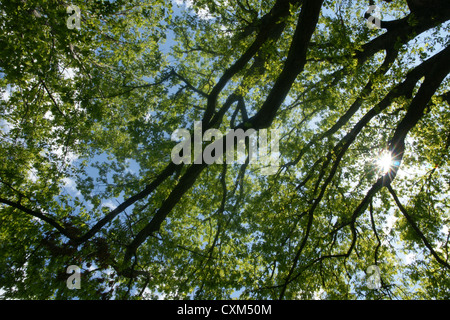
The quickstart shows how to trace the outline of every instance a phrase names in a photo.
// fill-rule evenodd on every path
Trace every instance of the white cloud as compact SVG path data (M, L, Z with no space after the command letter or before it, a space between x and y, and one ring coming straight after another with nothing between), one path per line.
M214 16L212 16L207 8L201 8L203 9L198 9L197 14L197 16L201 19L205 20L209 20L214 18ZM192 9L193 7L193 0L174 0L175 3L179 6L185 5L186 9Z
M174 0L176 4L180 6L184 4L187 8L191 8L193 3L193 0Z
M63 77L66 79L73 79L75 75L75 73L77 70L73 68L69 68L65 69L63 73Z
M43 118L51 121L52 119L53 121L54 117L53 113L49 110L44 114Z
M38 173L36 169L35 168L31 168L28 172L28 179L32 181L32 182L36 182L37 180L37 173Z
M383 229L386 234L389 234L393 227L397 219L394 215L395 214L390 214L386 219L386 223L383 228Z
M9 132L13 127L13 125L6 120L4 119L0 119L0 132L1 130L4 134L8 134Z
M227 37L229 37L233 35L233 33L229 31L228 32L228 28L226 26L222 25L221 24L220 29L223 32L220 35Z
M10 95L11 97L11 92L15 91L14 90L14 87L12 85L8 84L7 84L6 88L2 88L0 89L1 95L2 100L7 101L5 102L9 101Z
M77 68L71 68L69 67L67 68L60 65L59 68L59 70L62 74L63 78L67 80L68 79L73 79L75 75L78 70Z
M81 194L77 187L76 183L72 178L67 177L62 179L63 183L64 181L64 186L63 186L71 195L76 196L80 196Z
M113 210L118 206L111 201L113 200L108 200L103 202L102 203L102 207L107 207L111 210Z
M210 14L209 10L205 8L206 9L199 9L197 13L199 18L205 20L209 20L214 18L214 16Z
M78 159L78 155L75 153L71 151L66 151L65 153L62 146L58 146L56 147L52 147L51 152L61 158L62 157L64 157L64 161L65 163L70 165L71 164Z
M416 259L416 254L414 253L410 253L405 256L405 262L406 264L410 264L414 262Z
M314 300L321 300L325 299L326 295L326 293L321 287L319 290L314 292L313 297Z

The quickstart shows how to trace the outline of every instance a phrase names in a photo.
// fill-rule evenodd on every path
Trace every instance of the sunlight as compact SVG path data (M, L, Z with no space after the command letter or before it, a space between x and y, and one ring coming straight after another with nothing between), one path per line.
M390 152L385 152L381 154L377 162L377 164L383 174L384 174L388 173L391 168L392 164L392 156Z

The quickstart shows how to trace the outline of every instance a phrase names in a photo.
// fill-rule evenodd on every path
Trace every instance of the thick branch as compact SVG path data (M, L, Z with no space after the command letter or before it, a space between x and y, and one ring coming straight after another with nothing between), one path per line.
M46 222L52 226L62 234L70 239L74 239L74 238L65 228L60 225L52 218L48 216L41 212L33 210L30 209L25 207L19 203L15 202L2 198L0 198L0 203L2 203L12 207L18 209L23 212L35 217L41 220Z
M159 174L157 178L152 181L144 190L133 196L129 198L122 203L94 225L86 234L76 239L75 238L75 242L82 243L86 241L96 234L103 226L112 221L115 217L121 213L127 208L133 204L137 201L143 199L151 193L167 178L174 173L177 167L173 162L170 162L163 171Z
M277 111L286 97L291 87L298 75L303 71L306 60L306 55L310 40L316 28L323 0L318 1L304 1L301 12L299 16L297 25L284 67L267 97L257 114L248 120L254 129L268 128L275 117Z
M204 168L207 168L205 163L198 165L192 165L182 177L177 185L163 203L152 219L136 236L127 248L124 260L126 262L134 255L137 249L153 232L158 231L162 223L173 208L178 203L181 198L190 188L195 182L197 178Z
M395 47L397 45L403 44L420 34L450 19L450 6L448 6L429 15L422 15L418 17L410 15L405 18L398 21L393 28L391 28L385 33L374 39L362 47L362 51L358 52L355 56L358 60L359 63L363 63L369 58L381 50L388 50ZM412 21L417 18L417 23Z
M395 177L403 156L404 146L404 140L408 132L415 126L422 116L426 106L437 89L445 77L450 71L450 46L438 54L426 61L409 73L404 82L398 85L392 90L388 94L380 103L369 111L354 127L336 146L333 150L338 155L326 180L322 186L320 193L314 202L310 209L308 223L302 240L295 256L290 270L286 278L280 294L280 299L282 299L288 284L291 280L292 275L300 258L309 236L313 221L314 212L318 205L321 201L329 184L333 178L343 156L355 139L359 133L370 121L374 117L389 106L391 102L394 98L410 94L418 80L425 74L425 80L418 93L413 100L407 113L397 127L390 146L396 166L387 173L378 179L355 210L350 221L346 224L351 226L353 237L355 240L355 233L354 224L358 216L364 212L372 198L383 186L389 185ZM323 169L316 185L316 187L323 176ZM352 245L349 250L350 253L355 243L353 240ZM325 161L324 166L328 165L330 161ZM326 159L331 159L330 152Z
M254 41L241 57L231 66L226 70L211 91L208 96L206 111L203 118L203 124L205 125L209 123L214 113L218 96L229 80L237 73L245 67L245 66L258 51L267 40L274 36L279 37L286 24L280 20L289 15L289 5L290 1L278 0L272 9L264 18L266 23L262 25L260 30ZM291 1L293 2L299 2L297 1Z
M308 44L316 25L320 12L322 1L316 1L310 0L304 2L295 33L285 66L279 78L262 108L257 114L257 116L267 114L264 106L274 106L267 102L268 100L272 101L278 90L283 90L287 93L296 77L303 67L306 62L306 52ZM197 177L206 166L204 163L200 165L192 165L184 175L149 223L140 231L127 248L125 258L125 262L130 259L137 249L151 234L159 229L161 224L172 209L176 205L183 195L194 183ZM217 91L218 94L238 66L243 66L244 61L251 58L250 54L253 49L249 50L233 66L231 70L227 70L209 96L207 109L211 107L209 104L212 98L215 100L213 92ZM274 114L268 118L265 117L266 124L270 124L273 120L275 113L269 112ZM285 97L278 97L278 105L275 106L278 109ZM210 119L207 116L208 110L206 111L204 121ZM258 47L256 39L254 45ZM289 9L289 6L283 10ZM294 72L291 71L294 67Z

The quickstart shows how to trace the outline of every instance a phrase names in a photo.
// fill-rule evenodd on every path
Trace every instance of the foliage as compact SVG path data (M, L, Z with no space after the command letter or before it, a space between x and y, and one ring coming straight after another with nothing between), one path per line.
M384 16L380 29L368 28L364 15L372 1L265 0L167 1L158 0L64 1L14 0L0 3L0 64L2 96L0 102L0 287L5 298L36 299L139 299L143 298L242 299L449 299L450 116L449 111L450 33L450 6L442 0L419 10L410 1L376 2ZM259 164L173 164L169 154L176 143L169 138L178 127L193 130L193 121L202 121L203 129L216 128L225 133L229 128L280 129L280 168L275 175L263 175ZM81 266L81 289L71 291L66 285L68 265ZM381 287L375 290L367 287L366 270L371 264L380 267ZM81 12L81 29L67 28L68 5L77 5ZM377 161L386 150L393 156L389 172L382 172Z

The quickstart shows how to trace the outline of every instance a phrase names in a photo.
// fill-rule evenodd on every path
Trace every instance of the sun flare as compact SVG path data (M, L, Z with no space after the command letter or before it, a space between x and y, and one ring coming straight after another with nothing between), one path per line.
M378 162L378 166L383 174L386 174L391 169L392 165L392 156L390 152L385 152L379 157Z

